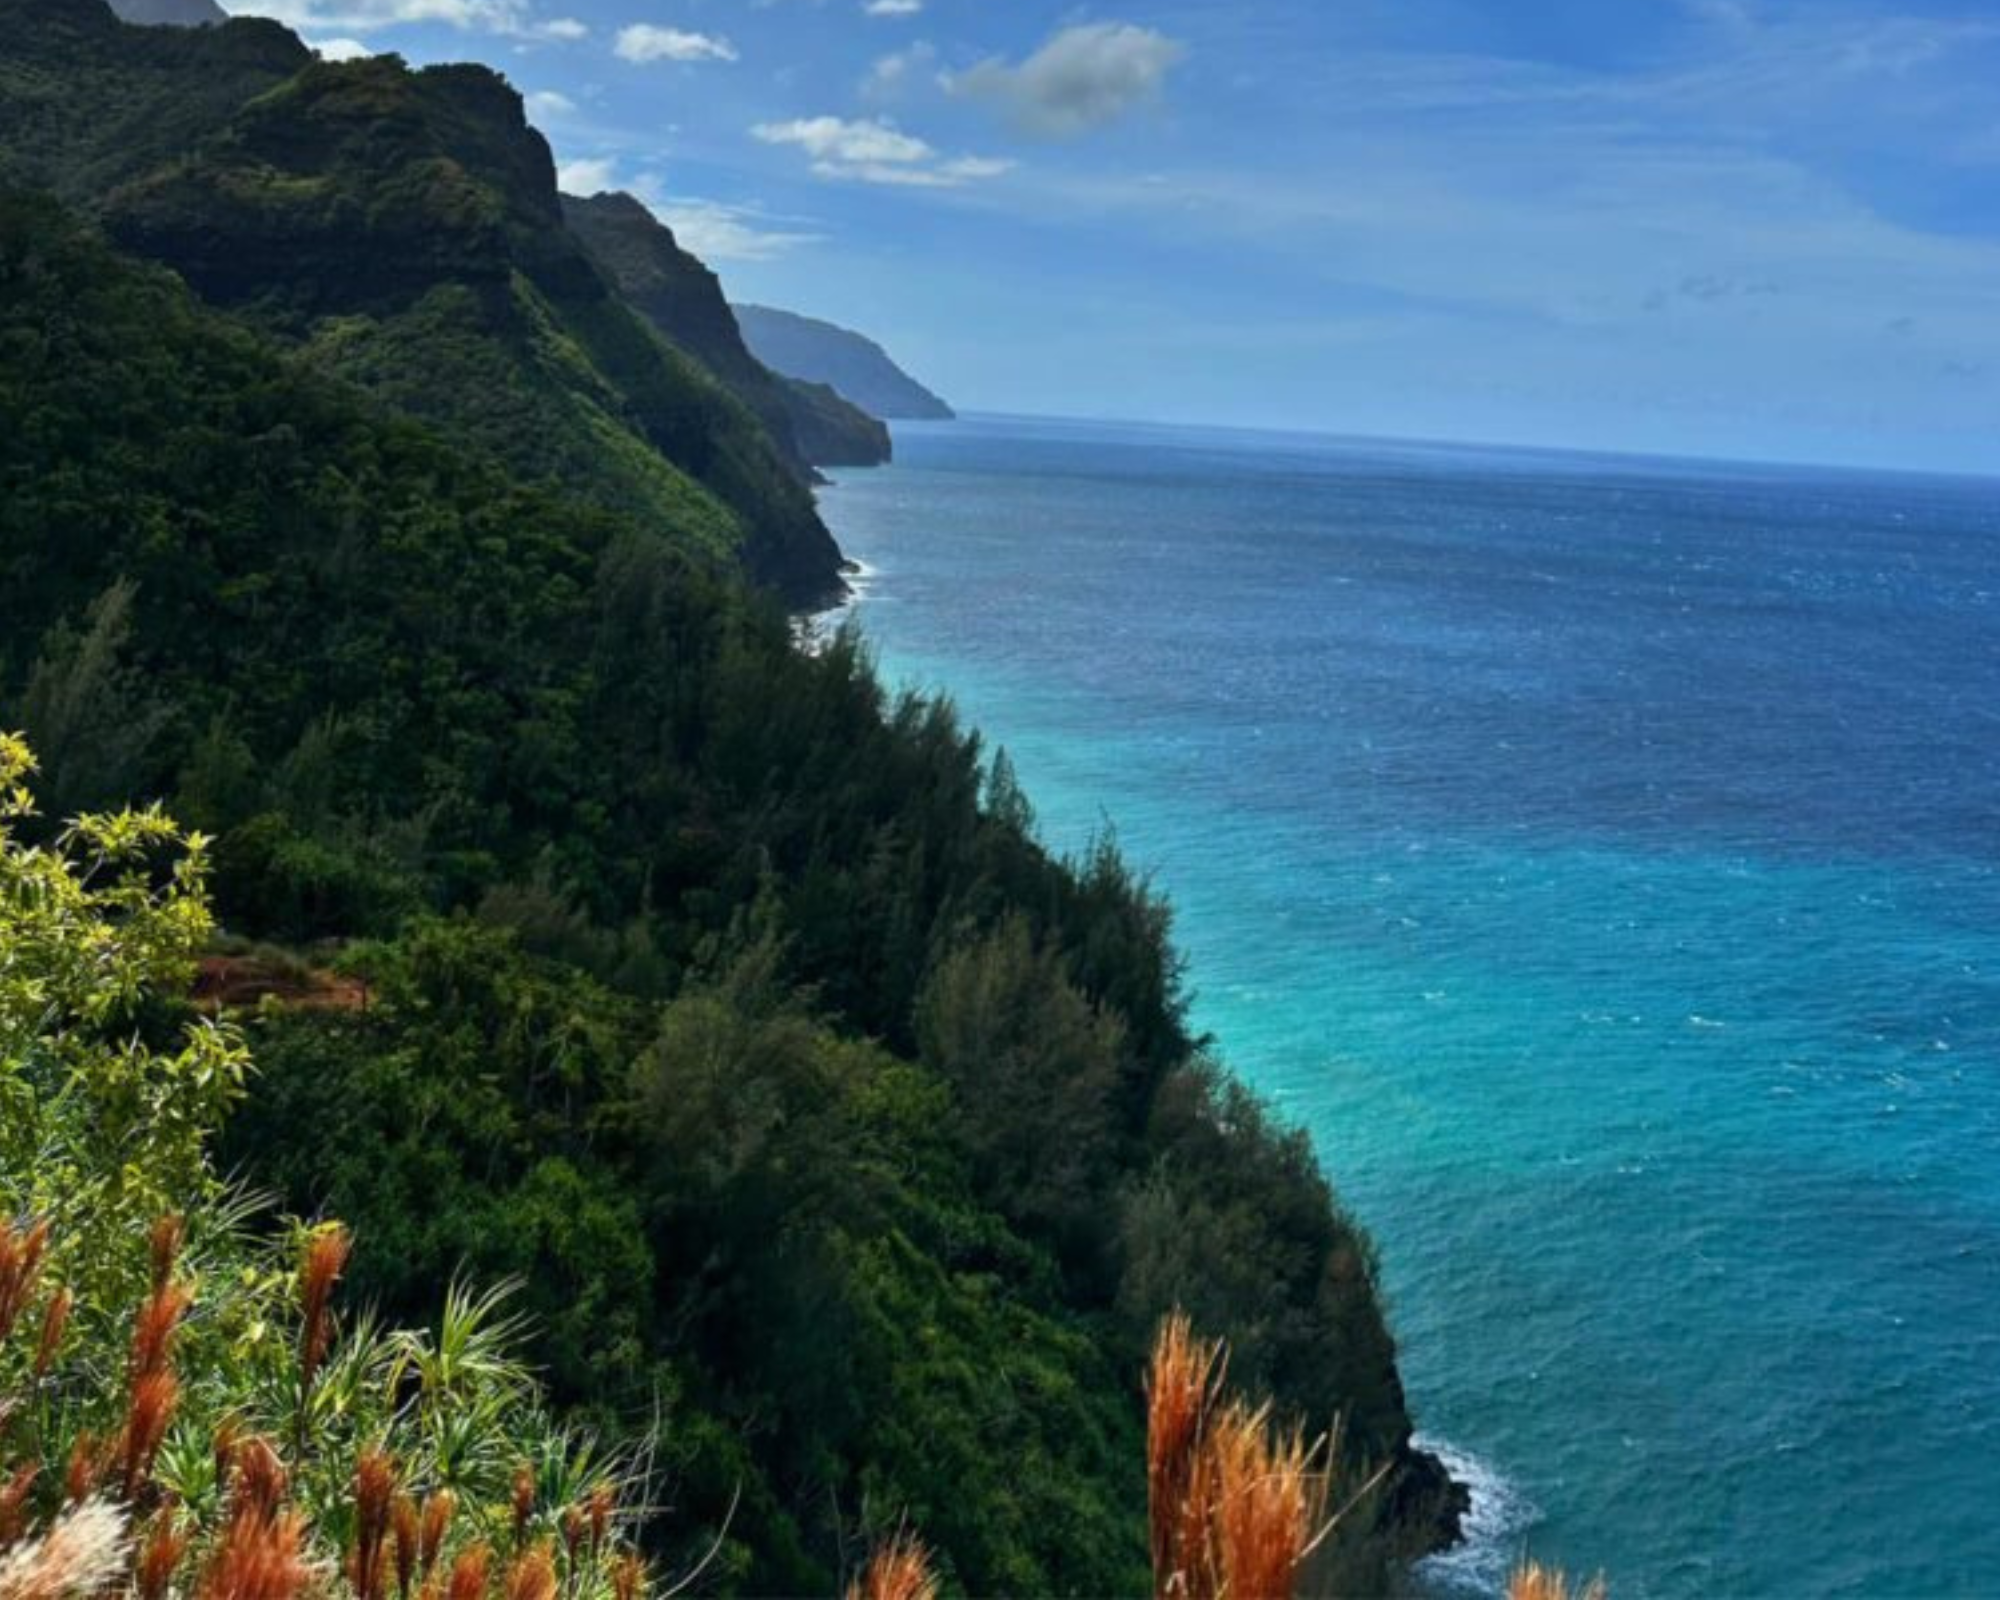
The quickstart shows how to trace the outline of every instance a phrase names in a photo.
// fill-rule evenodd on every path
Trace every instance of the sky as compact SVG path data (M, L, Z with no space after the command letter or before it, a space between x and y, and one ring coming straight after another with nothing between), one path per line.
M551 142L566 189L633 191L721 274L733 298L780 305L863 329L962 409L2000 474L2000 0L803 0L224 0L287 21L330 56L392 50L417 63L472 58L504 71Z

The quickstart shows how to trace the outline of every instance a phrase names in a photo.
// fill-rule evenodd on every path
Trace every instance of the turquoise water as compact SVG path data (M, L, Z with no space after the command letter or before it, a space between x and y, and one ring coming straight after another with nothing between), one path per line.
M1173 898L1203 1026L1231 1065L1310 1129L1346 1201L1376 1234L1419 1426L1475 1484L1477 1538L1426 1575L1437 1590L1487 1589L1522 1550L1611 1577L1615 1596L1986 1594L2000 1589L2000 485L986 420L899 432L897 467L844 477L824 498L829 521L868 574L856 610L892 679L946 690L1015 760L1051 841L1073 848L1106 825Z

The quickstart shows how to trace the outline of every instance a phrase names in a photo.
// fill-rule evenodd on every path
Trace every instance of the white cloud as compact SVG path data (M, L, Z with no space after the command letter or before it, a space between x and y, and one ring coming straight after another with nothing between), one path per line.
M342 62L366 58L374 53L369 46L356 39L344 37L322 39L311 39L303 41L324 60L331 62Z
M812 171L820 177L902 187L953 188L972 181L997 177L1012 169L1013 162L973 156L946 157L926 140L905 132L885 119L850 119L822 116L753 126L752 136L767 144L800 148L811 159Z
M639 200L674 234L679 244L706 262L757 262L773 260L823 238L785 219L772 219L755 207L704 198L670 194L658 174L642 171L629 177L620 172L614 157L579 158L558 165L557 185L563 193L585 197L609 191L625 191Z
M858 163L913 164L931 161L937 153L926 141L897 129L893 124L879 119L851 120L828 116L758 125L752 129L753 136L767 144L799 146L816 160Z
M557 181L559 190L565 193L587 197L616 187L615 163L609 158L586 158L558 164Z
M510 34L528 33L530 24L526 0L254 0L231 7L236 12L267 16L303 31L340 30L357 34L406 24L427 23Z
M1073 137L1113 121L1136 107L1159 99L1170 71L1185 57L1185 46L1163 34L1131 23L1076 24L1057 33L1017 66L994 57L945 81L952 92L992 102L1002 108L1020 130L1042 137Z
M924 9L924 0L867 0L864 10L868 16L882 18L902 18L919 14Z
M728 39L718 36L646 24L634 24L621 29L616 37L615 53L625 61L647 63L663 60L686 63L706 61L734 62L739 59L738 52Z
M907 84L927 71L936 59L936 50L926 42L918 42L905 49L885 55L874 63L861 86L863 95L878 100L893 98Z
M775 226L754 208L697 198L652 196L644 192L648 186L641 184L641 197L656 217L673 232L681 246L707 262L757 262L773 260L819 240L821 235Z
M576 108L575 103L567 96L555 91L538 91L527 95L524 100L531 115L549 117L560 117L573 113Z
M580 40L588 35L589 29L584 23L574 17L560 17L536 25L534 31L545 37L566 41Z

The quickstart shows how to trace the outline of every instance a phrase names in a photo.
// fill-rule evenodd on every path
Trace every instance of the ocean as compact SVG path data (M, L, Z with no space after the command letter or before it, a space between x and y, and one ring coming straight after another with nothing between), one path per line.
M1432 1593L1489 1593L1523 1552L1609 1578L1614 1597L2000 1594L2000 483L997 419L899 429L895 467L840 475L822 504L864 577L854 610L891 681L946 693L1014 760L1050 843L1073 851L1107 829L1173 900L1201 1027L1230 1066L1309 1130L1345 1203L1373 1232L1419 1428L1475 1488L1474 1539L1423 1571Z

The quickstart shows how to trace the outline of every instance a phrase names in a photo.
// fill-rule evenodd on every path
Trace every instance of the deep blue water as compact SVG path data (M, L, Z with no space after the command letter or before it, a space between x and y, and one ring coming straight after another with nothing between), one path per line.
M901 431L897 467L843 478L824 501L842 543L872 571L857 611L891 678L946 690L1015 760L1052 842L1074 848L1107 823L1175 901L1203 1025L1230 1064L1309 1128L1346 1201L1375 1233L1419 1423L1476 1481L1481 1538L1429 1581L1476 1588L1523 1550L1611 1577L1615 1596L2000 1594L2000 485L1054 424L976 421Z

